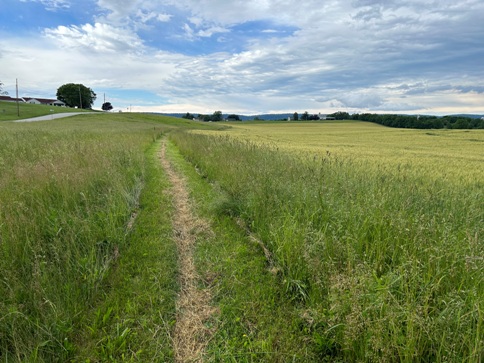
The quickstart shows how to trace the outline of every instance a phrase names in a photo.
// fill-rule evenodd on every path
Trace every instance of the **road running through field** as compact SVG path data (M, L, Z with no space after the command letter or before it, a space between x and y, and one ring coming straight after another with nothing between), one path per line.
M97 112L73 112L71 113L58 113L42 116L31 118L18 120L12 121L15 122L30 122L47 121L55 119L63 118L78 115L85 115L100 114Z
M166 156L166 140L164 140L159 154L162 166L167 174L171 184L170 192L172 196L174 205L173 226L174 238L177 245L179 266L179 276L180 290L176 304L176 320L173 339L173 343L176 362L196 362L203 361L204 350L213 332L211 329L207 328L205 324L217 310L210 303L212 296L210 289L200 289L200 277L196 270L193 253L198 238L213 234L208 223L196 215L191 205L189 194L184 177L176 171Z

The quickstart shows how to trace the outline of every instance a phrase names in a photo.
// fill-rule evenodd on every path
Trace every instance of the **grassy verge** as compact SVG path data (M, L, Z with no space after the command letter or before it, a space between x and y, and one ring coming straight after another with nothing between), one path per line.
M300 358L301 352L307 351L306 360L347 361L434 361L479 362L483 354L484 273L482 235L482 181L461 185L426 179L401 170L392 171L329 155L304 159L269 148L224 138L184 133L173 135L173 139L182 152L206 178L220 186L225 196L217 204L223 215L240 217L272 252L278 272L276 277L264 272L244 273L238 262L246 251L222 245L203 256L201 260L214 265L211 269L224 271L213 278L224 280L223 276L229 274L231 282L221 282L220 302L222 310L227 312L239 305L242 310L232 310L233 323L220 330L226 336L214 344L214 350L222 349L220 360L236 356L239 347L252 345L252 341L243 342L243 338L255 336L264 329L264 312L269 301L282 305L280 315L287 319L286 324L279 324L277 309L273 313L273 325L281 328L279 337L293 337L295 343L284 341L288 353ZM279 353L269 333L266 340L256 338L255 352L266 352L269 360L283 360L289 357ZM265 286L262 293L241 304L244 292L248 296L258 279L281 285L283 289L274 294ZM242 319L250 310L250 304L255 304L253 321ZM245 332L239 337L236 322L244 321ZM225 306L224 293L234 300ZM230 321L229 314L223 320L222 326ZM241 347L247 360L253 358ZM255 253L250 259L257 260Z

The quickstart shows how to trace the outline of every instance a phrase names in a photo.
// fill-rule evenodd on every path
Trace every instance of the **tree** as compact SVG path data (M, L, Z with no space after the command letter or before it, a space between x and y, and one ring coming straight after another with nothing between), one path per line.
M211 116L209 115L207 115L199 114L199 119L202 121L208 122L212 120Z
M222 121L223 119L222 112L220 111L215 111L211 117L211 121Z
M194 115L193 115L188 112L183 116L182 117L182 118L192 120L195 118Z
M240 117L238 115L234 114L231 114L227 116L227 120L230 121L240 121Z
M333 117L337 120L346 120L351 119L351 117L348 112L345 112L339 111L329 115L327 116Z
M3 91L3 87L4 85L0 80L0 95L8 95L8 92L7 91Z
M110 102L105 102L102 106L102 110L107 111L109 111L113 109L113 107Z
M57 98L61 101L65 102L67 106L72 107L76 107L84 109L91 109L96 98L96 94L89 88L81 84L68 83L70 84L65 84L58 88L57 93Z
M301 120L308 120L309 116L308 112L306 110L301 117Z
M296 112L294 112L293 116L293 120L296 121L300 120L299 119L298 113Z

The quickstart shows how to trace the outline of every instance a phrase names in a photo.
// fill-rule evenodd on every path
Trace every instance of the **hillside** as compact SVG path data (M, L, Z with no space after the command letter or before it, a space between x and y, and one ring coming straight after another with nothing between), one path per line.
M17 103L13 102L0 101L0 121L10 121L30 118L52 114L57 113L84 112L91 112L94 110L84 110L75 108L63 107L59 107L43 105L20 103L17 106Z

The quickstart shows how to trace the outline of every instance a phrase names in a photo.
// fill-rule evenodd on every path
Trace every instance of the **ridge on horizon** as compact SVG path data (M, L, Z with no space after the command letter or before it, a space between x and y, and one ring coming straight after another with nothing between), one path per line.
M295 113L274 113L248 114L227 113L222 113L222 117L226 118L230 115L235 114L239 116L243 121L252 120L257 117L262 120L268 120L266 121L287 119L288 117L292 117ZM459 117L476 118L480 118L484 117L484 113L482 114L452 114L440 115L422 114L390 113L377 113L380 115L388 115L411 116L429 116L441 118L444 117ZM157 114L175 117L181 117L187 114L186 113L182 113L148 112L153 114ZM350 114L377 114L373 112L363 112L361 113L355 112ZM188 112L194 115L199 115L199 113L194 113ZM329 113L323 115L330 115L335 113ZM300 117L302 113L298 113ZM311 115L313 113L308 113Z

